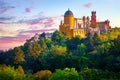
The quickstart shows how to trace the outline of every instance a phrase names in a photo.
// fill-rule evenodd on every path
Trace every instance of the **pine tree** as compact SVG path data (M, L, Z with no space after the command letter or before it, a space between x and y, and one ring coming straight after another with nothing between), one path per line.
M30 42L28 45L28 50L27 48L28 55L33 57L36 58L41 54L41 48L38 42L36 41L32 41L34 42Z
M14 58L14 62L15 64L19 64L25 61L24 56L24 54L22 50L20 49L22 48L16 47L14 49L14 54L15 54Z

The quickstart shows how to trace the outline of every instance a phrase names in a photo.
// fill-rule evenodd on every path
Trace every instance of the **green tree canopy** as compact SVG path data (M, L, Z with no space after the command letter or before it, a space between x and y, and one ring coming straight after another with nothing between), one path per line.
M48 49L44 38L40 38L39 43L41 45L42 51L44 51Z
M75 68L70 68L72 69L68 68L66 68L63 70L57 69L52 75L49 80L79 80L79 75L77 71L76 72Z
M66 41L66 39L65 35L58 31L55 31L53 34L51 39L53 39L51 40L60 45Z
M45 38L46 35L44 31L40 36L41 38Z
M24 56L25 58L23 51L20 49L22 48L16 47L14 49L14 54L15 54L14 58L14 62L15 64L19 64L25 61Z
M43 70L39 71L33 74L34 79L37 80L48 80L48 79L52 74L53 73L49 70Z
M41 54L41 49L40 45L37 41L32 41L34 42L30 42L28 45L28 50L27 48L28 55L33 57L36 58Z
M77 45L81 43L81 41L79 37L74 37L71 39L67 40L66 45L67 43L67 47L69 51L72 51L77 49Z
M66 47L55 45L54 47L54 44L51 48L51 54L54 55L65 55L67 50Z
M77 46L77 51L78 55L85 55L87 51L87 48L85 44L83 43L81 43L81 44Z

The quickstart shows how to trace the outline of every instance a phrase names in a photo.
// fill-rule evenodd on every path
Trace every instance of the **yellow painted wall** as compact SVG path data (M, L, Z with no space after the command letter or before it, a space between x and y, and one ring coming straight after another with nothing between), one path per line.
M75 23L74 16L72 15L68 15L70 16L64 16L64 24L68 25L70 29L74 29Z
M85 38L86 31L84 29L80 30L82 29L77 29L73 31L74 35L73 33L73 37L79 36L81 38Z
M68 33L67 34L68 38L72 38L73 36L73 29L68 29Z

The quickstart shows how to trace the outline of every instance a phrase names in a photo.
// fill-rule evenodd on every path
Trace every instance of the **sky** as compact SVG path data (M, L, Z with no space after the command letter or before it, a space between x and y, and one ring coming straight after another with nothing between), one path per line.
M58 30L59 26L61 20L63 20L64 13L68 10L68 8L73 12L74 16L80 18L84 16L91 16L91 11L96 11L97 19L97 21L101 21L110 20L110 24L112 27L116 27L114 26L120 27L119 20L120 22L120 0L0 0L0 50L7 50L11 48L13 48L17 46L23 45L27 39L29 39L35 35L37 33L48 32L52 32L56 30Z

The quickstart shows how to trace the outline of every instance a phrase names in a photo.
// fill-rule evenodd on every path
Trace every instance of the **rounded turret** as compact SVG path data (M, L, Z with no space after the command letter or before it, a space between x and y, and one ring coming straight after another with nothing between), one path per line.
M68 9L65 13L64 16L64 24L66 24L67 25L69 29L73 29L74 27L75 21L74 20L74 16L71 10Z
M71 12L68 8L68 11L65 12L64 16L73 16L72 10Z

